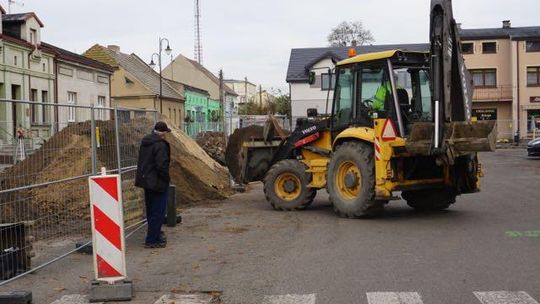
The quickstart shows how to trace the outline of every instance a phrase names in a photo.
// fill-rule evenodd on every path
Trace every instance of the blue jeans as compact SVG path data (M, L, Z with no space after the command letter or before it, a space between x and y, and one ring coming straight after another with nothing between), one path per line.
M146 214L148 223L148 227L147 236L145 242L147 244L156 244L160 242L161 227L165 219L166 210L168 197L168 189L164 192L157 192L145 189L144 192L145 196Z

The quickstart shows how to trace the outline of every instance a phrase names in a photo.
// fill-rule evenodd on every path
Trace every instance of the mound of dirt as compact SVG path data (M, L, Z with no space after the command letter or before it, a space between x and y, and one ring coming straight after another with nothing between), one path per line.
M248 127L237 129L229 138L227 146L225 153L225 161L230 173L235 180L239 182L241 179L241 156L242 144L246 141L252 139L259 139L263 138L264 127L260 126L253 125Z
M89 121L70 125L46 141L41 148L22 161L0 173L0 190L4 190L56 181L68 178L83 176L92 172L91 151L91 126ZM227 169L216 162L193 140L179 129L171 126L172 131L167 138L171 146L171 183L176 185L178 197L181 203L196 203L209 200L222 200L232 194ZM7 222L40 218L47 214L69 214L71 218L88 218L88 182L85 177L72 180L8 193L0 194L0 221ZM152 122L142 118L120 124L121 154L122 168L136 165L140 140L151 130ZM117 166L115 127L114 121L101 121L96 123L100 130L100 145L97 151L97 166L114 170ZM124 187L124 196L131 198L136 204L141 198L139 194L125 192L136 192L134 187ZM122 175L126 181L133 178L134 174L128 173L129 177Z
M196 141L203 149L206 153L216 161L222 165L225 165L225 148L226 150L224 134L223 132L213 132L209 131L207 132L202 132L197 135Z
M233 192L230 187L229 174L226 168L219 164L213 159L192 139L182 131L175 127L171 127L172 131L167 137L171 147L171 167L170 171L172 183L176 185L177 189L177 195L183 202L194 203L210 200L221 200L230 196ZM168 123L169 127L174 124Z

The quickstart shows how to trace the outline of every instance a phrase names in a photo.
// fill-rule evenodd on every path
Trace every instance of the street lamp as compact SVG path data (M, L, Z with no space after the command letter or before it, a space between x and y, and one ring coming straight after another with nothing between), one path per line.
M159 96L160 102L160 113L163 114L162 89L162 83L163 79L162 74L162 58L163 44L165 40L167 44L167 45L165 49L166 54L169 55L171 54L172 50L170 47L169 40L166 38L159 38L159 49L158 53L153 53L151 57L151 61L150 61L149 65L153 70L156 66L156 63L154 61L154 56L158 57L157 58L158 63L159 67L160 84L160 92Z

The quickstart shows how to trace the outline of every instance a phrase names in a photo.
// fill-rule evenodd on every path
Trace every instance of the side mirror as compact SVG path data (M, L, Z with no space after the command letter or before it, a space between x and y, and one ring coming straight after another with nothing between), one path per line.
M309 73L308 82L311 86L312 85L314 84L316 80L316 76L315 72L311 72Z
M307 117L314 118L312 117L316 117L318 116L318 112L316 108L308 108L307 111Z

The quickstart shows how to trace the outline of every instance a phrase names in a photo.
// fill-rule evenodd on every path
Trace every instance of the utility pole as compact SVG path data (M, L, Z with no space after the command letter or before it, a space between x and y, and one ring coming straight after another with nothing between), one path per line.
M224 91L223 72L221 69L219 72L219 90L220 90L219 94L220 102L222 109L222 116L221 120L222 124L222 128L224 136L225 145L226 147L228 139L227 137L226 130L225 115L226 111L225 110Z
M248 82L247 75L244 80L245 90L245 98L244 103L247 103L248 101Z
M259 104L261 113L263 112L263 108L262 93L262 85L259 85Z
M195 51L194 49L195 61L197 61L200 65L203 62L201 34L200 23L201 17L199 0L195 0L194 4L195 6Z

